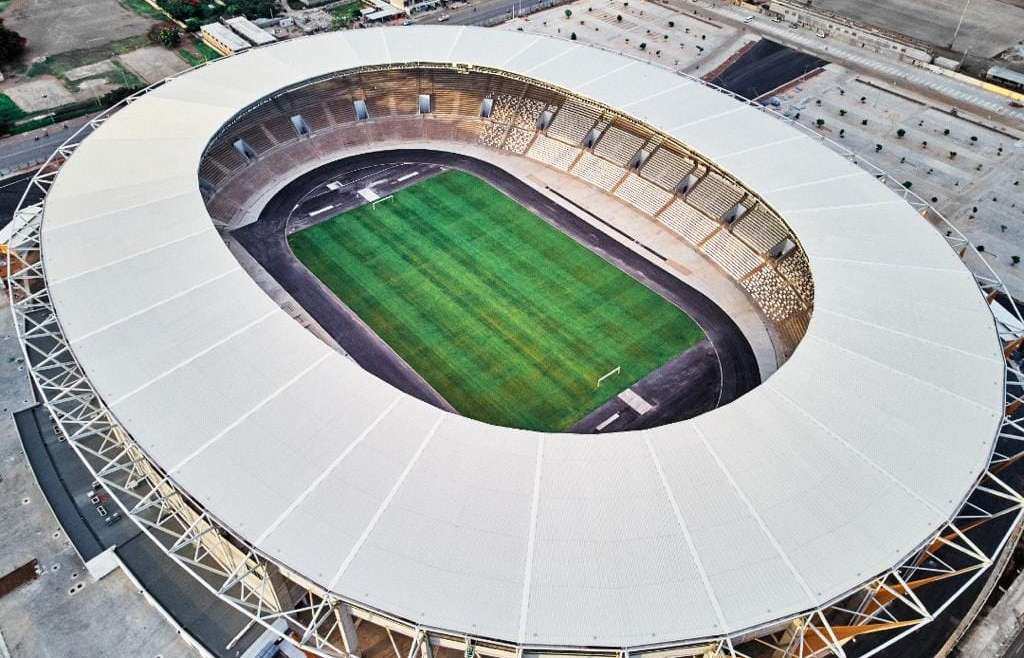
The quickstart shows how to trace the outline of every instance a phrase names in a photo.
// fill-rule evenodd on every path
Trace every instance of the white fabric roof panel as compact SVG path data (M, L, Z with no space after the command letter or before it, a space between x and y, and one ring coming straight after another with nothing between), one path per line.
M986 465L1000 418L1003 366L991 316L973 281L943 240L915 211L870 176L782 122L668 70L569 42L509 31L421 26L339 32L257 48L181 76L122 109L82 145L63 168L46 201L42 238L47 276L61 325L94 386L145 452L224 524L291 570L357 602L430 626L531 644L628 646L678 641L740 630L793 616L853 589L910 555L954 513ZM736 401L691 421L633 433L580 437L497 428L448 414L401 394L327 347L275 306L238 266L213 229L198 189L198 166L204 144L237 112L278 89L341 69L408 60L492 66L574 89L672 135L730 172L783 215L807 252L816 282L816 308L807 335L789 361L765 384Z

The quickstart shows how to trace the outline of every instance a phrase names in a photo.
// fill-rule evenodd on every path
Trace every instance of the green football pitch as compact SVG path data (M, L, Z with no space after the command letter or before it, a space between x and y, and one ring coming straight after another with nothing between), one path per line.
M294 255L463 415L495 424L546 431L563 431L613 396L704 338L701 328L682 311L479 178L459 171L447 171L396 193L391 200L355 209L289 236ZM622 370L597 386L599 377L618 367Z

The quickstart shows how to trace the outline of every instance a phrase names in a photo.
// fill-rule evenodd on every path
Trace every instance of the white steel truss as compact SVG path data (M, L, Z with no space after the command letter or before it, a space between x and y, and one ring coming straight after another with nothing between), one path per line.
M1024 498L999 475L1024 457L1024 378L1012 357L1021 348L1022 336L1000 327L1000 338L1007 347L1005 376L1006 412L988 468L954 517L901 564L824 607L727 637L705 638L678 644L625 647L556 647L517 645L419 625L328 592L274 562L214 518L149 460L105 405L78 364L66 340L48 293L40 241L45 202L25 204L24 197L13 219L13 234L7 246L8 288L18 333L36 391L59 429L87 467L129 516L171 559L222 600L253 622L277 633L310 654L330 658L354 655L358 650L352 617L385 628L397 658L432 658L435 648L460 651L468 658L477 654L499 658L571 654L624 658L628 655L722 658L802 658L872 656L935 619L969 589L981 583L981 602L996 580L985 574L999 574L1010 552L1002 549L1018 540L1024 515ZM752 104L818 139L876 175L928 218L947 226L946 238L973 272L981 293L989 300L1004 296L1018 321L1022 316L999 278L963 234L920 198L870 163L833 142L761 106ZM63 163L86 137L103 123L121 104L87 123L59 148L32 179L29 187L46 194ZM391 633L398 632L411 641L404 657ZM854 638L870 640L853 649L849 644ZM967 614L968 622L978 610L976 603ZM121 102L128 104L151 88Z

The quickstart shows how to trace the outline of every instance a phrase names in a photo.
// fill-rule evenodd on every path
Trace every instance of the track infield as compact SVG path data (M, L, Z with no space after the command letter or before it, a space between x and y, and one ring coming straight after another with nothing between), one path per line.
M545 431L562 431L628 386L703 339L703 330L685 313L481 179L460 171L448 171L398 192L388 201L358 208L288 236L294 255L462 414L493 424ZM622 370L597 387L598 378L618 366Z

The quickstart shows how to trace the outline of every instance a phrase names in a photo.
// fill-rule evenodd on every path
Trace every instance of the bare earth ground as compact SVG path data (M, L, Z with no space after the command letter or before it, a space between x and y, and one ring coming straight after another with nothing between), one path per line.
M120 61L130 70L148 83L154 83L184 70L188 68L188 64L178 56L175 52L159 46L155 46L137 49L119 56Z
M115 0L14 0L3 15L6 26L20 33L28 39L28 50L26 61L72 50L101 46L109 42L145 33L153 21L144 18L126 9Z
M829 11L894 32L898 32L943 48L948 47L965 4L964 0L816 0L813 5L816 9ZM971 0L958 36L955 50L982 57L992 57L1024 39L1024 2L1020 0Z
M34 112L54 108L74 102L76 98L58 79L52 76L43 76L17 84L6 89L5 93L22 109L27 112Z

